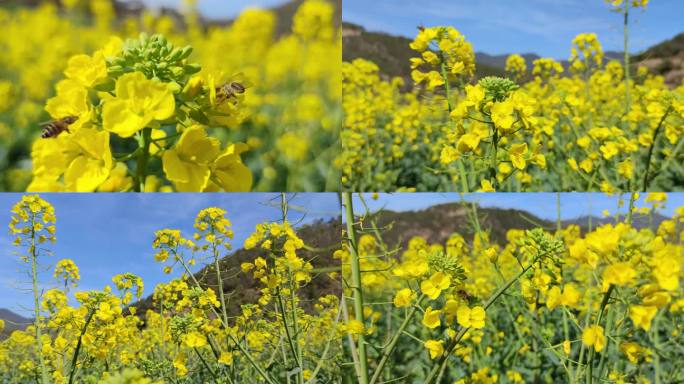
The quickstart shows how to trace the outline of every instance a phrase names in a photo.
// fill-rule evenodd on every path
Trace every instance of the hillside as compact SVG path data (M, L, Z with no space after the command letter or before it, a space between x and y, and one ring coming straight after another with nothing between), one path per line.
M461 233L467 241L473 233L467 215L470 205L466 208L461 203L448 203L433 206L423 210L404 212L382 211L376 215L378 225L386 228L384 239L391 246L405 247L412 236L422 236L432 243L443 243L454 232ZM488 208L478 208L479 221L482 229L490 233L490 238L494 243L504 244L506 240L506 233L511 229L529 229L540 227L553 232L556 227L556 222L542 219L528 212L514 209ZM580 226L581 232L586 232L589 227L590 217L585 216L577 218L564 220L560 223L564 228L572 224ZM635 217L632 225L636 228L644 228L649 226L649 219L645 217ZM613 218L603 218L591 217L592 227L615 222ZM653 224L656 228L666 217L656 214L653 219Z
M0 320L3 320L5 322L5 326L4 330L0 332L0 340L1 340L9 336L14 330L18 330L23 329L32 322L32 320L24 317L13 312L7 309L0 308Z
M684 33L680 33L671 39L657 44L641 53L635 56L635 60L639 63L646 66L653 72L664 76L666 83L672 86L680 85L684 76Z
M364 27L348 22L343 22L343 61L350 61L357 58L364 58L373 61L381 68L381 72L388 77L398 76L407 80L407 84L411 84L410 75L409 59L415 56L415 52L409 48L410 39L402 36L396 36L385 33L367 31ZM671 39L646 49L643 53L633 56L632 61L635 65L646 65L653 73L662 75L670 86L676 86L680 84L684 74L684 32ZM481 52L476 52L476 78L487 76L505 76L505 61L509 54L493 55ZM623 52L606 51L604 55L607 60L623 61ZM528 68L532 68L533 61L542 57L534 53L525 53L520 55L525 58ZM567 69L569 65L567 60L561 60L561 64Z

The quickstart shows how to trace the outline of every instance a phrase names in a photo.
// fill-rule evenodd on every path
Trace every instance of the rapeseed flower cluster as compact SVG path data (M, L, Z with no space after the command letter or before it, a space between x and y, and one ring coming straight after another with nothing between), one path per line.
M348 329L350 349L358 328L364 331L365 342L378 347L366 351L368 382L400 378L428 383L449 382L493 382L505 378L507 382L612 380L622 382L655 382L681 376L677 363L681 358L681 351L667 347L669 339L680 337L684 330L678 322L684 314L684 207L677 208L671 218L657 220L667 202L666 194L652 193L643 198L642 208L634 206L638 194L631 195L628 214L618 214L609 221L596 226L559 225L556 231L511 229L497 241L474 219L472 232L466 236L456 232L437 244L417 235L397 245L383 243L383 230L368 213L355 226L360 234L356 247L361 270L364 321L355 321L354 329ZM344 266L354 262L354 252L340 251L346 281L352 281L354 271ZM352 302L353 289L349 286L347 295ZM477 208L465 202L468 211Z
M505 234L481 230L476 207L467 205L474 230L455 233L436 243L417 235L397 246L383 241L385 227L379 226L371 214L349 227L361 235L333 253L342 268L317 269L288 215L287 201L282 202L282 220L258 224L243 246L257 255L231 264L234 232L226 211L215 206L199 211L191 234L177 229L159 229L153 239L154 259L169 273L176 269L180 276L156 287L151 298L143 303L144 281L133 273L117 274L102 290L77 291L81 272L71 259L57 260L48 282L36 272L53 257L50 244L56 240L55 209L38 195L25 195L13 208L10 223L18 253L34 283L34 314L32 324L0 341L0 379L9 382L38 381L42 383L102 382L128 376L148 380L199 382L229 377L234 381L278 382L280 373L294 372L294 381L361 376L360 359L364 356L368 382L399 377L435 384L438 377L452 381L493 381L501 377L513 382L540 380L586 381L588 377L626 382L677 379L680 350L666 347L683 333L679 319L684 315L683 250L684 207L676 209L669 219L661 215L668 203L666 193L650 193L636 207L637 194L630 195L629 210L593 226L558 223L555 231L511 229ZM359 281L362 293L359 304L356 285L341 283L342 295L328 294L306 299L304 293L321 279L345 282ZM248 300L238 306L230 305L234 280L255 282ZM360 352L359 343L378 346Z
M345 120L341 137L343 150L339 158L343 174L343 187L355 191L538 191L600 191L604 192L670 190L681 186L677 162L681 161L684 91L682 86L668 87L661 76L651 74L647 68L607 59L600 41L595 33L578 34L571 43L568 68L550 58L536 59L530 69L522 55L511 55L506 61L507 78L474 78L472 48L465 37L452 27L421 28L409 46L421 54L409 62L415 86L408 92L401 78L384 79L375 63L361 59L343 63L343 81ZM635 7L645 7L648 1L608 1L613 9L624 13Z
M341 118L339 57L341 42L334 5L325 0L305 0L294 15L291 30L280 36L274 12L253 8L246 11L227 27L208 27L200 23L195 2L187 3L180 21L144 10L140 16L117 17L112 0L85 1L64 0L61 7L46 3L37 7L0 10L0 18L8 30L1 39L3 73L0 77L0 146L7 155L0 164L3 171L0 189L38 191L171 191L332 190L340 183L333 162ZM70 121L56 138L41 139L40 125L44 121Z
M155 383L254 382L277 383L295 367L300 367L296 376L301 384L306 380L328 380L340 376L338 365L323 363L340 361L342 352L341 336L345 329L341 316L340 298L334 294L316 296L311 301L303 299L302 289L319 279L312 271L312 261L299 254L305 245L290 222L259 224L245 246L259 246L265 256L256 258L247 267L229 269L226 257L232 257L231 243L233 234L227 212L217 207L204 208L196 216L191 241L181 230L165 229L156 232L152 244L155 251L154 259L169 268L183 269L178 277L155 287L151 296L143 301L145 286L141 277L129 272L116 275L100 290L76 290L81 273L73 260L65 259L56 262L50 279L44 279L35 272L48 264L52 254L49 244L55 241L55 209L38 195L26 195L13 207L10 230L17 238L18 255L26 262L34 283L35 310L31 326L7 334L0 342L0 381L7 383L33 382L62 384L75 383ZM229 288L236 280L255 279L259 297L250 296L242 300L242 305L231 304L231 299L239 290ZM0 320L0 334L6 324ZM204 266L204 273L198 272L198 266Z

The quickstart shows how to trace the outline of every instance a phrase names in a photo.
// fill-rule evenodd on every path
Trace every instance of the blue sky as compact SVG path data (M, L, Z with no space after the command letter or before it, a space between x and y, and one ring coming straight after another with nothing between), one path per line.
M287 0L196 0L200 11L205 17L214 19L229 18L233 18L243 10L248 7L255 7L266 8L276 6L287 2ZM180 0L142 0L143 3L149 7L158 7L162 6L169 7L177 7L183 2Z
M571 41L575 35L585 32L596 32L605 50L622 51L622 15L610 11L610 7L602 0L372 0L343 0L343 20L359 24L370 30L386 32L414 38L417 26L452 25L462 32L473 44L476 51L492 54L525 53L536 53L542 56L566 60L570 53ZM645 11L638 9L631 11L631 52L637 52L684 31L684 25L681 18L684 13L684 0L652 0Z
M280 219L280 207L273 205L272 199L279 199L279 194L268 193L196 194L40 194L55 207L57 218L57 243L51 247L54 255L42 259L41 281L52 282L52 268L59 259L72 258L80 268L82 280L77 290L101 289L110 283L113 276L120 273L131 272L141 276L145 284L145 294L149 294L157 283L169 281L169 276L162 273L163 266L154 261L152 245L155 231L163 228L180 229L190 236L196 214L203 208L217 206L227 210L235 232L234 249L241 248L245 238L251 234L257 223ZM12 246L7 227L11 216L10 209L20 198L22 194L2 193L0 197L0 226L6 230L0 230L0 308L7 308L24 315L30 315L23 308L32 306L32 295L24 290L30 287L30 276L25 273L26 267L15 254L16 247ZM336 193L296 194L291 202L290 221L297 221L304 217L303 223L310 222L318 218L335 217L339 216L339 199Z
M551 220L556 220L556 193L477 193L464 195L465 201L474 201L485 207L515 208L529 212L540 218ZM394 193L392 194L380 194L378 200L373 200L370 194L364 194L364 198L370 209L375 210L382 208L397 211L411 211L421 210L434 205L461 201L461 195L457 193ZM601 216L604 209L613 214L617 213L617 196L608 196L602 193L561 193L561 219L571 219L586 215ZM670 217L676 208L684 205L684 193L669 193L667 206L661 212ZM363 207L357 195L356 194L353 203L356 212L362 212ZM642 202L646 195L641 195L636 204L637 207L649 205ZM626 206L619 211L626 212ZM625 194L626 204L629 197Z

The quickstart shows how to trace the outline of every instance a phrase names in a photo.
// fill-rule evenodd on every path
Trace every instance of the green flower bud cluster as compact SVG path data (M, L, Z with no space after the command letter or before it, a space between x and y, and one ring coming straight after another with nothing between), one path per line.
M158 34L150 36L143 32L138 39L129 39L125 42L121 55L108 60L108 73L116 78L125 73L137 71L143 73L148 79L156 79L166 82L175 82L179 84L185 83L190 75L197 73L202 69L198 63L188 63L187 59L192 52L192 46L176 47L163 36Z
M445 273L451 277L453 283L462 281L466 279L465 271L459 260L458 256L448 254L440 250L432 252L428 255L428 265L431 270Z
M77 298L80 303L86 306L89 310L93 311L97 311L99 304L106 301L111 296L109 293L100 291L91 291L87 293L88 294Z
M170 321L169 324L171 335L174 341L179 342L181 341L181 336L192 331L197 329L199 325L196 319L191 314L187 313L186 314L173 316Z
M507 78L504 78L492 76L481 78L478 83L485 91L486 98L495 102L500 102L505 100L509 96L511 92L518 88L518 85L513 81Z
M522 245L534 248L536 251L537 256L550 260L560 266L560 256L563 252L565 248L563 241L560 239L552 237L541 228L536 228L531 230L526 231L526 236L521 241Z

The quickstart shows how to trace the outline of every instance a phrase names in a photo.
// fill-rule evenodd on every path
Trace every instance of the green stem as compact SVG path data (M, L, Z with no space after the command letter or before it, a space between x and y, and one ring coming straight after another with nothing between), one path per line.
M139 148L141 151L138 155L136 170L136 187L138 192L145 192L145 181L147 174L147 167L150 155L149 151L151 142L151 128L144 128L141 133L139 137Z
M489 176L492 181L493 188L498 191L498 181L496 176L497 172L497 163L498 143L499 139L498 136L498 132L496 127L493 122L491 125L493 130L492 139L492 150L490 162L490 167Z
M298 339L300 332L298 324L297 308L296 299L296 292L294 280L291 271L289 271L290 291L291 309L294 338L295 352L297 355L297 359L295 360L299 362L299 369L297 377L297 383L304 383L304 367L303 363L301 347Z
M357 250L357 246L356 235L354 225L354 215L351 194L345 191L342 195L345 210L348 241L348 245L351 259L352 288L354 299L354 314L356 320L364 324L363 305L363 290L361 280L360 260ZM369 384L367 361L365 338L363 334L358 334L358 344L357 348L359 357L359 384Z
M218 378L216 375L216 374L209 366L206 361L196 347L194 348L193 348L195 352L204 366L209 372L214 379L215 383L219 383Z
M304 369L301 348L298 339L299 335L299 331L297 315L296 292L296 286L292 275L292 271L288 269L288 279L290 287L291 312L292 320L292 325L294 336L292 339L288 333L289 341L293 350L295 361L298 365L299 368L297 376L297 383L303 383L304 381L303 373ZM286 195L283 191L281 194L281 211L283 224L287 223L288 203ZM285 319L285 313L283 307L283 319ZM282 304L282 298L281 300L281 306Z
M296 364L301 370L302 367L298 357L299 354L297 352L290 331L290 327L287 319L285 307L283 303L282 296L281 292L279 288L277 288L277 297L278 305L280 310L284 328L286 333L286 337L288 341L289 346Z
M632 222L634 207L637 196L637 194L633 192L630 195L630 199L628 207L628 211L626 215L626 219L625 222L631 226Z
M114 155L114 160L120 162L122 162L127 161L136 157L139 156L140 152L141 152L141 148L137 148L136 150L128 154L122 154Z
M384 348L383 354L374 372L369 384L375 384L379 379L385 366L394 350L398 342L400 337L419 308L420 303L424 299L425 295L422 293L413 307L406 316L389 343L385 349Z
M658 170L655 175L654 175L650 178L649 183L653 181L654 179L658 177L660 172L667 169L672 162L672 161L677 159L680 151L681 151L682 147L684 147L684 139L680 138L678 143L674 149L671 153L667 158L663 164Z
M611 343L612 337L606 339L606 347L605 345L606 352L602 354L599 361L598 376L599 381L601 381L603 376L604 368L605 370L606 357L609 353L609 348L611 348ZM612 328L614 321L615 312L612 307L608 307L608 313L606 321L606 335L608 334L608 330ZM617 339L614 344L618 344Z
M457 165L459 173L459 177L461 181L461 193L469 193L470 189L469 188L466 170L465 171L464 160L460 158L457 162Z
M445 84L445 93L447 101L448 109L448 110L450 114L453 108L451 100L451 93L449 81L445 63L444 64L444 60L442 57L441 70L441 74Z
M662 126L666 118L672 109L671 105L666 111L660 120L658 125L656 129L653 134L652 141L647 155L646 168L644 174L642 189L643 192L646 192L649 186L650 182L652 178L649 178L649 171L654 149Z
M223 286L223 280L221 274L220 264L219 259L219 253L215 242L212 242L212 252L214 260L214 265L216 274L217 282L217 290L219 291L220 303L221 308L223 317L223 323L227 326L228 322L227 303L225 297ZM216 231L214 227L212 227L212 237L216 239ZM211 342L210 344L215 355L218 355L218 351L215 350L214 346ZM216 376L212 372L212 376L217 380ZM227 341L231 340L229 336L226 340ZM211 371L207 365L207 369L211 372ZM199 354L199 352L195 351Z
M95 309L89 311L86 321L82 330L81 331L72 359L69 377L69 384L73 383L74 376L76 371L78 358L82 344L82 340L87 330L88 326L92 319L95 313Z
M215 242L212 242L212 250L217 281L217 289L219 292L221 306L224 323L228 324L228 316L227 312L225 296L223 286L223 281L221 275L220 265L219 260L219 253ZM216 233L215 228L212 227L212 238L216 238Z
M34 323L36 343L36 354L38 355L41 369L41 373L42 383L45 384L49 383L49 378L46 363L42 351L42 327L40 321L40 295L38 289L37 259L38 255L36 245L36 238L35 227L36 219L35 214L31 214L31 244L30 248L31 256L31 266L34 301Z

